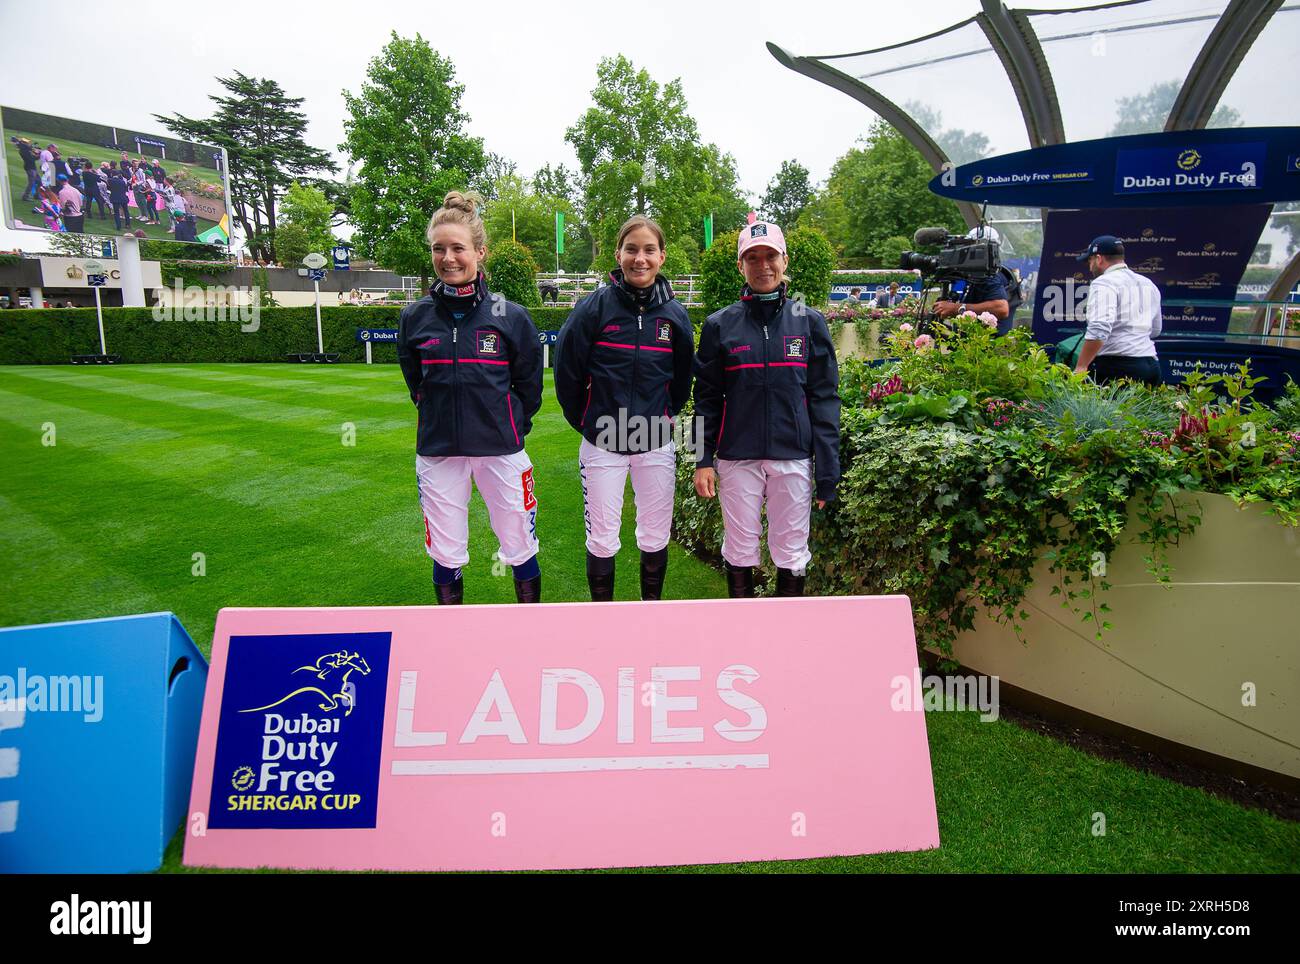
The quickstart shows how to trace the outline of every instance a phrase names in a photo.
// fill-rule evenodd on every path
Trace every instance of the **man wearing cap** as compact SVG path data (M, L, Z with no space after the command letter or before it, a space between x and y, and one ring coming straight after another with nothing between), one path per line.
M57 181L58 188L57 193L62 212L63 222L68 233L84 233L84 219L82 211L83 196L80 191L70 185L67 174L57 174Z
M1087 326L1075 369L1076 373L1090 371L1099 385L1122 378L1130 378L1152 386L1162 381L1154 340L1162 331L1161 298L1158 288L1147 278L1133 271L1125 264L1123 242L1115 236L1103 235L1093 240L1077 260L1086 263L1094 280L1089 284L1086 308Z

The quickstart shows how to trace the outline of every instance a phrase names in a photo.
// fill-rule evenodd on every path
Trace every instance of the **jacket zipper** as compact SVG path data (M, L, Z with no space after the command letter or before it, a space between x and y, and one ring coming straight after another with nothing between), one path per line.
M459 412L459 381L458 377L459 363L457 340L458 327L453 324L453 391L452 395L453 405L453 428L457 454L461 454Z
M765 432L764 458L771 453L770 409L771 403L769 381L769 363L770 357L769 344L769 333L768 324L763 324L764 338L764 367L763 365Z
M637 384L637 368L642 339L644 306L638 306L638 332L635 340L636 344L633 350L633 368L630 393L628 402L630 411L635 411Z

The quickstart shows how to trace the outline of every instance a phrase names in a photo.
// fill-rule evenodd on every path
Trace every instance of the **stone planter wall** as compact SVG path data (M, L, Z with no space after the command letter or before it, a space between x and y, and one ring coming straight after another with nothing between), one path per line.
M1170 551L1171 584L1161 585L1144 570L1145 545L1124 543L1107 562L1111 630L1096 641L1091 626L1049 594L1055 581L1042 562L1023 607L1031 615L1024 625L1024 645L1009 628L980 615L973 631L958 636L953 655L964 665L1041 696L1174 742L1300 779L1300 532L1282 525L1257 505L1243 510L1223 496L1187 492L1179 503L1200 502L1202 521L1195 534ZM1242 697L1253 686L1254 706Z

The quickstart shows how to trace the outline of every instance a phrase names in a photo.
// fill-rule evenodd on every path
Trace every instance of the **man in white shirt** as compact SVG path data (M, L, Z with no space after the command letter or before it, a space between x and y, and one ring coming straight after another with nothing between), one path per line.
M1154 340L1162 331L1161 300L1158 288L1147 278L1131 270L1125 263L1123 242L1115 236L1103 235L1093 240L1077 260L1086 263L1093 279L1089 286L1086 309L1087 326L1075 369L1077 373L1090 371L1099 384L1126 378L1157 386L1162 380Z

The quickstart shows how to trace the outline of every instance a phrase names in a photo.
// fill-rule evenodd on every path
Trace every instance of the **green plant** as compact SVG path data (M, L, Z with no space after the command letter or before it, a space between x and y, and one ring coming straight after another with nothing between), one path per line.
M1227 376L1192 376L1184 390L1126 385L1101 387L1048 361L1040 348L1021 333L996 338L986 321L972 316L954 319L926 337L902 327L889 340L898 357L882 365L850 357L840 365L842 480L837 501L813 517L809 591L838 594L903 593L912 600L918 642L948 655L957 634L971 628L979 610L1020 632L1027 615L1021 604L1038 562L1045 561L1062 604L1101 637L1108 627L1106 561L1123 537L1143 545L1146 568L1160 582L1171 578L1167 552L1201 524L1195 490L1227 494L1241 503L1266 502L1283 523L1300 525L1300 435L1283 416L1250 400L1255 379L1245 366ZM721 521L691 495L689 472L679 475L678 538L707 555L717 554Z
M804 302L813 307L825 306L830 293L831 279L834 263L834 250L823 233L813 228L798 227L786 233L786 243L789 262L787 273L790 279L788 289L792 297L802 296Z
M541 301L535 280L538 268L529 251L524 245L508 240L493 242L485 262L485 269L492 289L511 301L526 307L541 307Z
M684 277L692 272L691 262L688 254L676 245L670 244L666 249L666 255L664 263L661 269L663 276L670 279Z
M715 236L713 245L701 255L700 264L702 299L706 310L712 313L736 301L745 282L737 267L736 253L738 245L739 231L732 231Z

